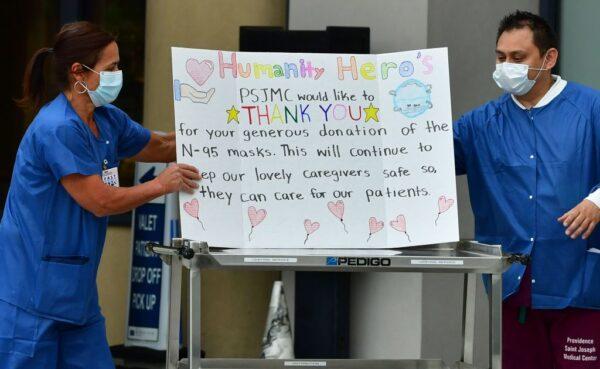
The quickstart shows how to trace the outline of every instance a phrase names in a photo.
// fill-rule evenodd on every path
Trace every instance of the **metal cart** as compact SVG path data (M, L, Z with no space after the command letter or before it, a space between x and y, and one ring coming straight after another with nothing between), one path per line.
M475 295L477 274L487 274L491 276L491 284L488 292L489 312L489 369L501 369L501 351L502 273L511 262L522 262L520 255L503 255L499 246L482 244L472 241L464 241L399 249L393 254L379 250L363 250L362 255L355 250L259 249L226 249L210 247L207 243L174 238L171 246L149 244L148 248L159 255L171 267L167 364L167 369L288 369L292 367L314 368L399 369L428 369L473 368L474 342ZM463 340L462 359L451 367L438 359L383 360L336 359L330 360L201 359L201 317L200 305L201 272L205 269L283 270L299 271L372 272L464 273ZM182 267L189 268L189 339L188 358L180 360L179 355L180 341Z

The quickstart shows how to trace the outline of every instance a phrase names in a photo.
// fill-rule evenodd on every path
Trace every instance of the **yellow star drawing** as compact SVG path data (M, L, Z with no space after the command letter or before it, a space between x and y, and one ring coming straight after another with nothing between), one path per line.
M365 108L364 107L365 114L366 112L365 118L365 122L367 122L371 119L372 119L376 122L379 122L378 115L379 108L374 107L372 103L370 103L369 107Z
M239 124L238 114L241 112L234 107L236 106L232 106L231 109L226 110L227 114L228 114L227 123L227 124L234 120L235 120L235 122Z

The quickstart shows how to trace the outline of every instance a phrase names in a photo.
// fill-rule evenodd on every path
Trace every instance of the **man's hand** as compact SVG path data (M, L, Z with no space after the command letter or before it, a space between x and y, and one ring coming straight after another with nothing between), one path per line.
M573 240L583 234L582 238L587 239L600 221L600 208L590 201L586 199L584 200L575 207L558 218L558 221L562 223L567 228L565 232L567 236L570 236Z

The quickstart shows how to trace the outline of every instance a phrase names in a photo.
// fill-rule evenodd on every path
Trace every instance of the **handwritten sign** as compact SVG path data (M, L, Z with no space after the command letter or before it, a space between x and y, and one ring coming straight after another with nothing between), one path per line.
M270 53L254 53L172 48L175 123L178 162L196 165L204 176L195 194L180 194L180 206L183 237L220 247L297 248L393 248L459 240L458 229L447 50L443 48L373 55Z

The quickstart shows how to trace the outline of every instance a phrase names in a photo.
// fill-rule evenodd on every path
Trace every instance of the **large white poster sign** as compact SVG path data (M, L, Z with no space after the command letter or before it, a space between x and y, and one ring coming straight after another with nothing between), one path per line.
M196 165L204 176L195 194L180 194L182 237L220 247L301 248L393 248L458 240L458 229L447 50L442 48L374 55L268 53L254 53L172 48L175 123L178 162Z

